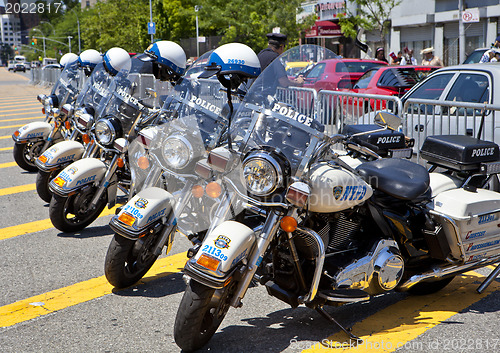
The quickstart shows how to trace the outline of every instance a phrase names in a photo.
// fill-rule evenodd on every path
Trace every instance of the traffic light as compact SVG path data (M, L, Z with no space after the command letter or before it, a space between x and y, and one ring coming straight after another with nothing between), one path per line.
M32 40L31 45L34 46L35 44L35 40L33 37Z
M34 44L37 45L37 38L34 38Z

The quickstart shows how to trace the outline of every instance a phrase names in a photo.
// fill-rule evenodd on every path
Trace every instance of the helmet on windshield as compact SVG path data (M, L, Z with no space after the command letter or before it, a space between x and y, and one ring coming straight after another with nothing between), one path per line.
M181 46L174 42L170 41L159 41L150 45L144 52L144 55L139 58L144 61L151 61L154 63L153 68L153 73L157 79L163 81L172 80L176 80L182 76L186 69L186 55Z
M115 76L119 71L124 70L130 70L131 66L131 61L130 56L127 51L119 47L115 47L110 49L104 54L103 59L105 69L112 75Z
M89 49L84 51L80 54L78 58L78 62L79 66L83 68L86 75L89 76L92 71L98 63L99 63L103 60L101 55L97 50L91 49Z
M251 48L244 44L240 43L230 43L221 46L213 51L208 60L208 64L205 68L203 73L198 77L203 78L208 78L215 74L224 87L232 89L237 87L245 80L256 77L260 74L261 70L260 62L256 54Z
M61 57L60 62L61 67L64 68L66 65L71 64L78 60L78 56L76 54L72 53L69 53L65 54Z

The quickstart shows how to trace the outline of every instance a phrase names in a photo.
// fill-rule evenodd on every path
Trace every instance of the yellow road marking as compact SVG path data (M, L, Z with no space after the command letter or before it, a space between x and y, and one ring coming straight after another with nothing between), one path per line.
M8 195L27 191L36 190L36 184L25 184L27 185L23 185L12 187L11 187L0 189L0 196Z
M20 125L16 125L4 126L0 126L0 129L14 128L19 127L25 126L27 124L22 124Z
M0 327L7 327L67 308L82 303L113 293L113 288L108 282L104 276L94 278L42 294L0 307ZM140 281L144 283L179 272L183 267L187 259L185 252L158 259L144 278Z
M0 151L11 150L14 148L12 147L7 147L3 148L0 148Z
M28 120L39 119L43 119L46 117L42 116L38 116L34 117L21 118L11 119L0 119L0 122L6 122L17 121Z
M393 352L415 338L483 298L500 288L499 282L494 281L483 294L477 294L476 289L485 276L472 271L457 277L444 289L432 295L416 296L410 296L378 312L355 324L351 331L364 341L355 346L343 332L336 333L310 348L303 351L302 353L323 352L328 348L337 348L334 352ZM430 351L426 348L424 344L424 351Z
M39 103L36 97L35 98L31 97L21 96L23 97L12 97L8 96L10 97L4 97L0 98L0 103L10 103L10 101L14 102L21 101L35 101Z
M0 111L0 115L2 113L17 111L30 110L40 109L40 107L35 107L37 108L20 109L17 109L3 110Z
M15 162L9 162L5 163L0 163L0 168L5 168L15 166L17 166L17 163Z
M6 135L8 136L0 136L0 139L5 139L13 137L10 135Z
M35 102L31 104L12 105L4 105L6 106L0 105L0 108L7 108L22 107L38 105L38 106L42 105L38 102Z
M14 226L4 228L0 229L0 240L3 240L30 233L32 233L53 228L52 222L48 218L43 220L35 221ZM105 208L99 217L101 217L115 214L116 207L109 209Z

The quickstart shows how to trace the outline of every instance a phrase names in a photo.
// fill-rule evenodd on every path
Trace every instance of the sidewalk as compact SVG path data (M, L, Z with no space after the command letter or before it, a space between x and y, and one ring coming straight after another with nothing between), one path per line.
M40 93L50 94L51 90L51 87L37 86L31 85L29 82L30 78L29 70L27 74L10 72L4 67L0 67L0 98L5 97L18 97L23 95L36 97Z

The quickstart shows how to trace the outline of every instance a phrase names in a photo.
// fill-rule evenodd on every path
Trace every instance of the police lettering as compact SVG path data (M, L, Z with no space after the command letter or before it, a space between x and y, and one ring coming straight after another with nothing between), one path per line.
M80 185L88 183L95 180L96 176L97 175L95 175L82 179L78 180L76 184L77 186Z
M207 101L193 95L191 99L191 102L197 105L202 107L202 108L206 109L215 114L220 115L222 109L212 104Z
M489 156L494 154L494 147L490 147L492 148L485 148L477 149L473 149L471 157L475 157Z
M399 135L395 136L391 136L379 137L377 141L377 144L383 143L381 144L395 143L399 143L400 141L401 136Z
M156 213L149 217L146 223L148 223L164 215L166 210L166 208L165 208L160 211Z
M131 102L133 104L141 109L144 107L136 98L130 95L124 87L121 87L116 90L116 91L123 99L125 103Z
M277 112L282 115L287 117L288 118L299 122L307 126L311 126L313 119L305 115L295 111L294 109L275 103L272 110L273 112Z
M71 154L73 155L62 157L60 157L56 162L56 163L60 163L65 162L69 160L73 160L75 155L76 154Z

